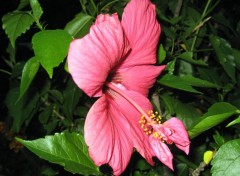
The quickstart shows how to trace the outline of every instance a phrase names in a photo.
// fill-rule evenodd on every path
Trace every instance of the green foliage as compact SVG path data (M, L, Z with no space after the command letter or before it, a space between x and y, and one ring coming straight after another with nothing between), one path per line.
M165 86L173 88L182 90L194 93L200 93L200 92L194 89L190 84L179 77L178 77L174 75L165 75L161 77L158 81L160 84Z
M43 13L42 9L38 1L36 0L28 0L30 1L31 9L32 7L33 16L35 20L35 21L39 21Z
M76 38L80 38L87 34L89 31L90 26L92 25L94 17L87 15L83 13L78 13L80 14L76 15L74 19L72 20L65 26L65 30L72 36Z
M49 77L52 78L53 74L53 68L59 66L60 63L62 63L67 54L69 45L72 39L71 37L66 31L62 30L45 30L35 34L32 39L33 48L35 55L36 59L40 62L43 67L48 73Z
M33 140L34 141L30 141L19 139L16 140L18 141L24 145L30 150L36 154L41 158L45 159L51 162L62 165L67 171L74 173L89 175L92 174L98 175L100 174L97 167L96 167L91 159L88 155L88 150L86 145L84 142L84 137L76 133L70 133L64 132L66 133L56 134L52 136L46 136L45 138Z
M197 123L193 128L189 130L189 134L191 138L193 138L205 131L217 125L228 118L237 113L237 108L227 103L222 102L220 103L216 103L209 108L207 113L206 113L200 118L200 122Z
M0 150L6 155L1 155L0 161L7 161L0 164L1 175L68 175L72 173L77 173L81 175L101 175L100 169L95 166L88 154L88 150L83 138L84 130L84 121L90 108L95 100L88 97L76 86L68 72L66 58L70 42L75 38L85 37L99 13L118 13L120 18L128 0L104 0L54 1L20 0L18 5L15 1L6 1L0 2L0 7L3 7L0 49L1 56L0 63L0 115L0 137L1 143ZM240 3L236 1L219 1L207 0L203 1L161 0L151 0L156 6L157 18L161 25L161 35L157 51L157 65L167 65L165 71L159 76L155 85L149 93L156 97L151 99L165 120L175 116L183 121L191 139L191 145L189 157L171 147L174 154L174 172L157 162L153 168L146 161L134 152L133 156L124 175L182 175L193 175L193 172L204 170L199 175L222 175L235 176L239 171L238 167L240 128L240 77L239 73L240 69L240 20L236 17L240 16ZM216 153L211 164L202 168L203 153L209 150ZM17 140L44 160L35 157L14 140L15 135L19 137ZM20 152L16 154L9 150L8 145L12 150ZM67 171L62 170L62 165Z
M8 36L10 40L12 46L15 46L15 41L19 36L27 31L33 23L34 21L32 17L29 12L20 12L16 11L16 12L6 14L6 15L2 17L3 28Z
M38 71L40 65L38 61L34 57L30 59L26 62L22 71L22 75L20 89L20 94L18 100L22 97L29 87L35 76Z
M228 142L221 146L215 155L214 158L211 163L212 167L211 171L213 176L221 176L238 175L240 171L239 165L240 159L240 139L237 139L229 141ZM231 152L228 151L231 150Z
M39 98L39 94L33 91L30 91L26 94L24 95L20 101L17 101L17 97L19 97L19 88L13 88L11 89L10 89L6 97L6 105L9 111L9 114L12 118L12 130L16 132L18 132L20 131L23 124L28 124L36 111L37 106Z

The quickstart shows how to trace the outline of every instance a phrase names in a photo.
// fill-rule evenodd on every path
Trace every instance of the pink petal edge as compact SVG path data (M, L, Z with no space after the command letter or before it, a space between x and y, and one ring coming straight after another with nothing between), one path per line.
M161 30L160 26L156 18L156 14L155 5L149 0L131 0L127 5L124 10L122 17L122 25L125 33L130 43L132 49L128 56L124 62L121 66L122 68L126 68L130 66L142 65L147 64L156 64L156 51L159 38Z
M182 121L175 117L174 117L164 122L163 126L165 126L173 130L174 131L173 135L169 136L169 137L175 144L179 149L183 151L187 154L189 153L190 146L190 142L188 134L184 125Z
M89 152L90 156L93 160L97 166L108 163L112 168L115 175L120 175L126 168L130 160L132 154L133 148L132 137L130 131L130 127L124 116L118 110L118 106L109 95L104 95L97 100L91 108L87 116L84 128L85 138L86 143L89 147Z
M80 39L76 39L71 42L68 55L68 65L69 71L78 87L91 97L97 97L102 95L102 88L109 75L110 71L119 64L124 55L128 52L129 48L127 39L124 36L121 24L116 13L111 16L109 15L99 15L94 25L90 29L90 33L84 37Z

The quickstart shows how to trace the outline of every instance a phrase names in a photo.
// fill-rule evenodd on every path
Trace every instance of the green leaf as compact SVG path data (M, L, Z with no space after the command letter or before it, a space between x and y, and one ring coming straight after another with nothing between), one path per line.
M158 50L158 62L159 64L163 62L164 61L166 57L166 53L165 49L164 49L162 44L161 44Z
M194 60L193 57L193 52L188 51L186 52L185 52L181 54L178 56L177 57L183 60L192 64L203 66L207 66L207 65L204 61L200 60Z
M20 10L24 8L29 5L29 0L21 0L18 6L17 10Z
M234 176L239 175L240 171L239 162L240 164L240 139L234 139L236 140L232 140L222 145L217 152L214 157L211 163L212 167L211 170L211 174L212 172L213 176Z
M176 115L179 119L183 121L187 129L190 129L194 124L200 116L200 115L197 111L195 107L190 104L186 104L181 102L181 101L176 100Z
M64 132L65 133L56 134L52 136L45 136L45 138L36 139L32 141L24 140L17 138L17 141L21 143L25 146L31 151L37 155L41 158L49 161L50 162L58 164L64 167L64 169L74 174L92 175L99 175L100 173L98 169L94 164L88 154L88 149L85 143L82 135L76 133L72 133Z
M165 75L161 77L158 81L159 84L169 87L176 89L183 90L188 92L197 93L202 93L198 91L193 88L190 84L179 77L174 75Z
M43 13L42 9L38 1L39 0L30 0L30 4L33 12L33 15L36 21L39 21L41 16Z
M53 72L53 68L59 66L59 64L63 61L67 54L69 45L72 39L71 37L66 31L62 30L46 30L37 33L33 36L32 41L34 51L36 58L41 64L46 71L47 71L50 78L52 78Z
M217 85L208 81L193 77L194 76L188 75L184 75L186 76L181 76L181 80L182 79L190 84L190 85L198 87L213 88L219 88L221 87Z
M163 93L160 97L162 101L161 103L164 108L165 112L168 112L170 117L175 116L176 116L181 120L182 120L184 124L185 124L187 129L191 128L196 121L200 116L200 115L196 109L190 104L185 104L180 101L179 100L172 97L166 93L164 95Z
M235 65L236 67L235 59L233 54L233 50L230 45L227 41L219 37L215 36L211 35L213 36L210 36L210 40L216 53L219 63L220 63L227 74L235 83L236 81L236 72Z
M63 107L63 111L65 115L66 116L71 119L72 119L74 109L76 108L77 104L78 103L81 96L82 96L82 92L71 79L68 83L66 88L63 93L64 98Z
M218 131L215 132L217 133L213 135L214 140L215 142L218 146L222 146L225 142L224 138L222 138L224 137L220 135Z
M22 97L29 87L36 74L38 71L40 64L35 58L34 56L33 58L29 59L24 66L22 73L22 75L20 87L20 94L17 101L19 101Z
M237 113L237 108L228 103L224 102L218 102L220 103L216 103L209 108L207 113L206 113L200 118L200 122L197 123L192 129L188 131L190 138L193 138L197 136L203 132L217 125L230 117L236 113Z
M239 117L229 123L226 127L229 127L233 125L238 124L240 123L240 115Z
M16 99L19 95L19 87L11 89L10 90L7 95L5 102L9 111L9 114L12 119L13 123L12 124L12 130L16 132L19 132L21 128L24 123L27 125L36 112L37 110L37 106L39 99L39 94L36 92L31 90L31 91L26 92L26 94L22 97L23 98L16 103Z
M64 29L72 36L76 38L80 38L86 35L89 31L90 27L92 24L94 19L93 17L83 13L78 13L80 14L76 15L74 19L67 23L67 24Z
M20 35L24 33L29 29L30 29L31 25L33 24L34 20L30 14L29 12L25 12L15 11L17 12L9 13L3 16L2 20L3 26L3 28L8 36L8 37L10 40L12 46L14 47L15 45L15 41Z

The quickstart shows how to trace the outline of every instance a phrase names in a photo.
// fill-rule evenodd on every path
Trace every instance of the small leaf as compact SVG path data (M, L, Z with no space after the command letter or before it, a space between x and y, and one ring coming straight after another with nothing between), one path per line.
M198 91L193 88L190 84L179 77L174 75L165 75L161 77L158 81L159 84L169 87L176 89L183 90L188 92L197 93L202 93Z
M218 103L216 103L209 108L207 113L205 113L200 119L202 120L196 124L192 129L188 131L190 138L193 138L197 136L203 132L217 125L227 119L231 116L235 114L237 112L237 108L228 103L222 102Z
M8 37L10 40L12 46L14 47L15 45L15 41L20 35L24 33L29 29L30 29L31 25L33 24L34 20L30 14L28 13L30 12L25 12L15 11L17 12L9 13L3 16L2 20L3 26L3 28L8 36Z
M94 19L93 17L83 13L78 13L80 14L76 15L74 19L67 23L67 24L64 29L72 36L76 38L80 38L86 35L89 31L90 27L92 24Z
M217 152L211 163L212 165L212 167L211 172L213 176L234 176L239 175L240 171L239 162L240 164L240 139L234 139L236 140L232 140L222 145Z
M68 171L74 174L92 175L99 175L100 173L98 169L94 164L88 154L88 149L85 143L82 135L75 133L70 133L66 132L64 133L56 134L52 136L45 136L45 138L36 139L32 141L24 140L17 138L17 141L21 143L25 146L30 150L41 158L49 161L50 162L58 164L64 167Z
M158 50L158 62L159 64L163 62L164 61L166 57L166 53L165 49L164 49L162 44L161 44Z
M219 147L223 145L225 142L224 137L220 135L218 131L215 132L217 133L213 135L213 138L215 142Z
M229 127L233 125L238 124L240 123L240 115L239 117L229 123L226 127Z
M33 36L32 41L34 51L36 58L41 64L48 73L49 77L52 78L53 72L53 68L59 66L60 63L63 62L64 58L66 57L69 45L72 39L70 35L67 32L63 30L46 30L37 33Z
M38 1L39 0L30 0L30 4L33 12L33 16L35 17L35 20L39 21L41 16L43 13L42 9Z
M29 59L24 66L22 73L22 75L20 87L20 94L17 101L19 101L22 97L29 87L36 74L38 71L40 64L34 57L30 59Z

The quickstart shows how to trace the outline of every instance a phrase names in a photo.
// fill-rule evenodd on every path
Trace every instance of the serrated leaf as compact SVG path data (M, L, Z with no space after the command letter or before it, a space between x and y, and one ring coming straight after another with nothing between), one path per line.
M64 132L65 133L56 134L52 136L45 136L45 138L42 138L31 141L19 139L16 140L21 143L25 146L30 150L41 158L49 161L50 162L58 164L64 167L64 169L72 173L77 174L75 173L86 175L92 175L90 174L99 175L100 173L97 166L96 167L91 159L88 154L88 149L85 143L82 135L76 133L72 133Z
M174 75L165 75L161 77L158 81L159 84L169 87L176 89L183 90L188 92L197 93L202 93L193 88L190 84L179 77Z
M29 29L30 29L31 25L33 24L34 20L30 14L28 13L30 12L23 12L18 11L10 13L9 13L3 16L2 20L3 26L3 28L8 36L8 37L10 40L12 46L14 47L15 45L15 41L20 35L24 33Z
M236 140L232 140L222 145L217 152L213 159L211 163L212 165L211 172L213 176L234 176L239 175L240 171L239 162L240 164L240 139L234 139Z
M38 71L40 64L34 57L30 59L29 59L24 66L22 73L20 88L20 93L17 101L19 101L22 97L29 87L36 74Z
M221 87L217 85L208 81L197 78L190 75L184 75L186 76L181 76L181 80L182 79L188 82L190 85L198 87L213 88L219 88Z
M217 125L227 119L233 115L237 112L237 108L228 103L224 102L218 102L220 103L216 103L209 108L207 113L206 113L201 117L199 122L190 130L188 131L190 138L193 138L197 136L203 132Z
M32 41L34 51L36 58L41 64L46 71L47 71L50 78L52 78L53 72L53 68L59 66L60 63L62 63L67 54L69 45L72 39L71 37L66 31L62 30L44 30L46 31L41 31L37 33L33 36Z
M30 0L30 5L32 9L33 13L33 15L35 18L35 20L39 21L41 17L41 16L43 13L42 9L38 1L39 0Z
M67 24L64 29L72 36L76 38L80 38L86 35L89 31L90 27L92 24L94 19L93 17L83 13L78 13L80 14L76 15L74 19L67 23Z

